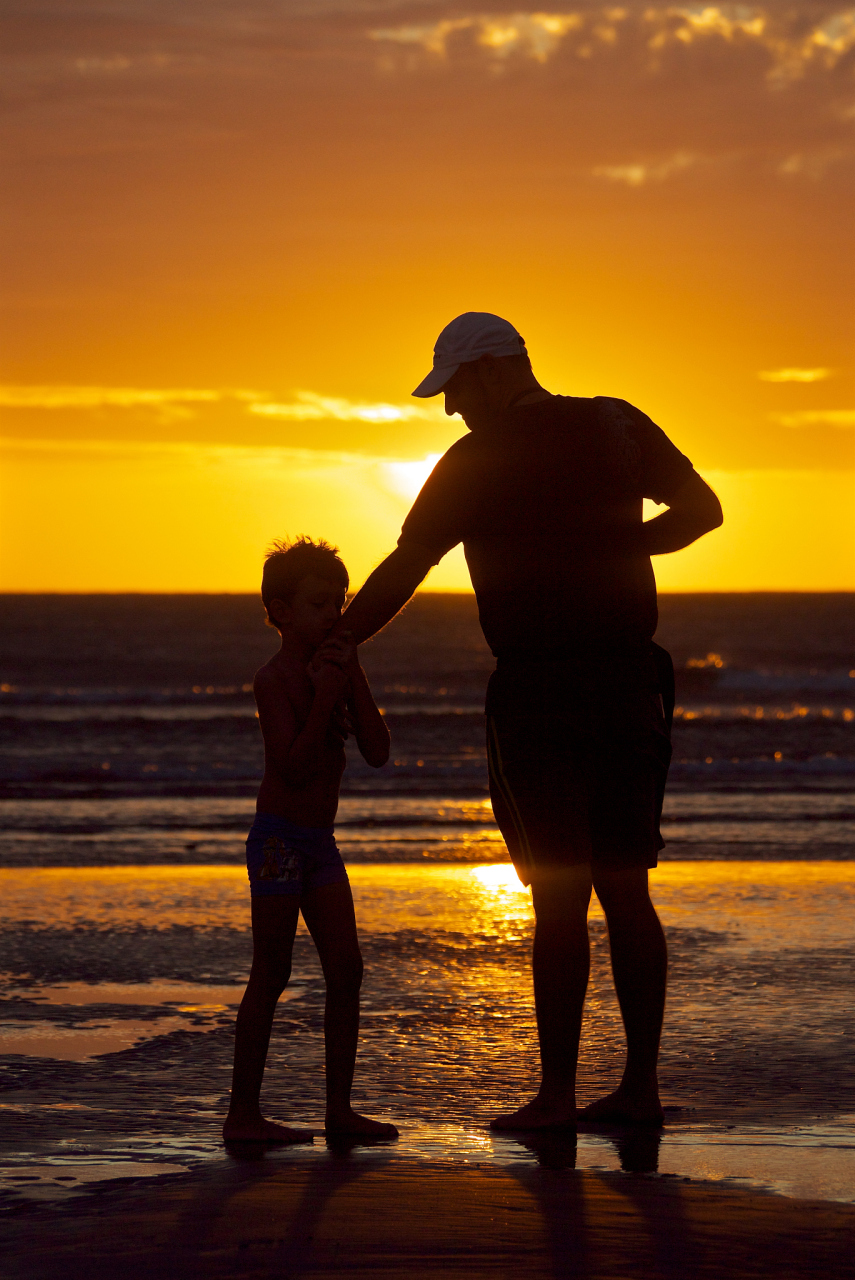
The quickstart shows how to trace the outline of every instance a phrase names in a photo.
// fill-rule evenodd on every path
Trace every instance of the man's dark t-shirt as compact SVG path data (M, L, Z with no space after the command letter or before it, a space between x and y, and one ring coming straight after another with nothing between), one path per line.
M591 399L558 396L532 405L511 408L492 424L458 440L441 459L423 487L403 525L400 541L430 549L437 561L462 540L485 637L496 657L511 659L637 647L650 641L657 626L656 586L650 559L641 547L642 499L667 503L692 474L692 464L648 417L624 401L603 397Z

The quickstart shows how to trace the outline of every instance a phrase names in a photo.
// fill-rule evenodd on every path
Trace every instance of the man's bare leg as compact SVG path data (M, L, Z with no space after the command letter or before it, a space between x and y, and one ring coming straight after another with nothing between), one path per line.
M248 984L238 1012L236 1025L234 1071L229 1112L223 1127L223 1136L226 1141L254 1141L287 1143L312 1142L311 1132L294 1130L263 1119L260 1108L260 1093L276 1004L290 977L291 957L300 904L300 897L295 894L252 898L253 961Z
M667 977L667 948L661 925L649 895L647 870L642 867L623 870L594 870L594 888L605 912L609 935L613 976L623 1019L627 1042L627 1057L623 1078L617 1090L580 1111L579 1118L604 1122L661 1125L664 1115L658 1094L657 1063L664 1011Z
M536 920L533 959L534 990L542 1069L542 1081L536 1098L512 1113L496 1117L490 1124L495 1130L525 1130L574 1125L576 1116L575 1085L582 1015L589 974L590 956L587 916L592 884L590 866L582 865L554 871L536 877L531 884Z
M359 1022L359 993L364 969L359 948L350 886L347 882L320 888L305 895L302 901L303 916L317 948L326 981L325 1030L326 1082L326 1133L331 1134L383 1138L398 1138L395 1126L370 1119L355 1112L349 1104L356 1059Z

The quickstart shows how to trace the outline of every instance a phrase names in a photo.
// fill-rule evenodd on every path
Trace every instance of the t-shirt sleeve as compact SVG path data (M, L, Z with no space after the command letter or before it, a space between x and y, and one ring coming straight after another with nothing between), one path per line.
M627 402L619 401L620 406L631 420L641 452L640 478L643 496L661 504L666 504L682 486L693 472L693 463L679 451L664 432L645 414Z
M434 552L436 563L464 538L466 531L467 493L471 499L471 488L465 451L454 445L438 462L423 486L403 524L399 543L415 543Z

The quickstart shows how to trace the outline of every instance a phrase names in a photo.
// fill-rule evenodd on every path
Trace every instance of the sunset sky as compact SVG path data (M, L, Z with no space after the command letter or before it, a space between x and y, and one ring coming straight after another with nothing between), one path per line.
M726 525L690 550L655 562L664 590L855 589L855 9L803 0L758 6L458 7L387 0L67 0L8 4L0 61L6 86L1 399L3 437L0 590L254 590L268 540L287 534L321 534L339 542L356 584L393 545L410 501L438 455L466 428L442 415L442 400L414 401L408 394L429 368L435 334L461 310L494 310L521 329L540 379L553 392L626 397L661 425L722 496ZM458 550L431 575L430 588L464 588L469 582Z

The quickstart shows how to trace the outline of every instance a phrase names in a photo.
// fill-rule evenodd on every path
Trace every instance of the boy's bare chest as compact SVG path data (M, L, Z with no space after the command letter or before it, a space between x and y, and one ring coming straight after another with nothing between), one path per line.
M302 675L290 678L286 683L286 691L288 699L292 707L300 728L302 728L309 716L314 699L314 689L309 678Z
M288 697L293 709L299 730L303 728L310 714L315 695L314 687L309 677L301 674L288 681ZM326 747L340 750L347 735L342 732L343 706L335 709L331 717L326 736Z

